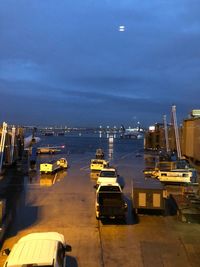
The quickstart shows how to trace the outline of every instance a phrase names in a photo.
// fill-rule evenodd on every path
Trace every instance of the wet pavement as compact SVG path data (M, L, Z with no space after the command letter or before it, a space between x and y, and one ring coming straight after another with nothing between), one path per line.
M31 232L52 231L58 231L64 235L68 244L72 246L72 252L68 253L66 266L73 267L77 266L98 267L125 267L142 266L146 267L169 266L200 266L200 225L194 223L190 224L179 222L176 215L170 214L163 216L159 214L140 214L137 218L132 211L132 204L131 193L133 181L146 182L143 175L144 163L144 157L141 140L123 140L109 144L107 139L100 141L96 139L86 140L82 136L82 144L79 139L67 140L68 145L63 154L47 155L39 155L37 161L37 171L19 178L23 182L23 186L18 187L18 193L13 195L14 199L13 204L14 212L11 226L6 236L2 249L10 247L21 237ZM128 204L128 211L126 222L112 220L102 221L97 221L95 215L95 191L94 187L96 180L95 174L91 175L89 168L90 160L94 157L96 149L102 146L107 158L111 161L111 165L117 167L121 181L125 183L124 191ZM65 156L69 162L69 168L54 175L39 175L39 163L54 158L59 158ZM4 266L5 256L0 256L0 266ZM180 187L172 187L176 192L180 192Z

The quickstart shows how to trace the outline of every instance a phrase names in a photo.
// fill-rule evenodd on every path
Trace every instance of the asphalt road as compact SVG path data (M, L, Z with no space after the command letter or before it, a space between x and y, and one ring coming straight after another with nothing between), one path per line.
M125 184L124 191L128 201L128 211L126 223L112 220L102 222L96 220L95 213L95 177L90 175L89 164L90 160L93 156L92 152L80 153L73 153L68 155L69 167L68 171L61 171L56 175L40 175L38 171L24 177L24 184L23 188L15 201L16 209L10 230L7 234L2 249L9 247L12 248L13 244L21 237L31 232L52 231L58 231L64 235L68 244L72 246L72 252L68 253L66 266L73 267L131 267L136 266L155 267L165 266L169 267L190 266L200 266L200 229L199 224L188 224L178 221L176 215L165 216L159 215L139 215L138 219L132 214L131 201L131 191L132 179L137 180L141 179L145 181L142 174L144 164L143 155L137 156L138 151L130 149L130 151L120 152L110 151L110 159L113 166L117 167L118 171L122 180ZM38 156L37 169L39 166L39 162L50 159L51 155L45 156ZM0 256L0 266L2 266L6 256Z

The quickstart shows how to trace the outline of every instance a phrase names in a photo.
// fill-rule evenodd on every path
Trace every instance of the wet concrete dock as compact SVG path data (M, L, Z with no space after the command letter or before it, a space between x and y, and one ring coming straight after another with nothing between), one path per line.
M178 220L176 215L168 215L166 216L141 214L137 219L132 212L131 205L131 192L132 180L144 179L142 172L144 168L143 157L135 157L139 150L133 145L127 143L127 149L122 150L114 147L112 158L112 165L118 167L118 172L125 183L124 192L128 200L128 211L126 223L113 221L97 221L95 217L95 192L93 187L96 180L90 177L89 162L93 156L93 152L89 150L85 152L79 151L69 154L68 159L70 167L67 171L60 172L54 180L54 176L44 177L40 176L39 172L34 173L24 176L24 186L16 198L16 206L15 213L10 230L7 234L1 250L10 246L10 249L19 238L31 232L52 231L58 231L64 235L68 244L72 245L72 251L67 258L68 264L65 266L110 267L125 267L142 266L149 267L172 266L176 267L183 266L199 266L200 262L200 228L199 224L193 223L184 223ZM5 260L5 256L0 256L0 267ZM38 162L45 160L43 155L38 157ZM49 155L45 157L53 157ZM65 155L58 155L61 157Z

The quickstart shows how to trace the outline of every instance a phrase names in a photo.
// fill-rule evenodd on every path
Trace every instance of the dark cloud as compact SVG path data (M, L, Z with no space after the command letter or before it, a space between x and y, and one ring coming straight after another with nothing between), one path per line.
M200 5L199 1L190 0L162 1L156 0L150 1L130 0L118 1L108 0L96 1L92 0L80 1L65 0L61 1L49 0L0 0L0 30L1 34L0 49L0 108L1 120L41 123L55 123L57 119L61 123L69 123L78 125L104 123L114 123L131 122L131 118L135 117L146 125L162 119L162 115L170 112L171 105L176 103L179 119L185 118L192 108L198 108L199 103L197 96L199 91L200 77L199 51L200 41L200 19L199 15ZM125 32L117 31L120 25L125 25ZM6 111L5 102L10 102L10 109Z

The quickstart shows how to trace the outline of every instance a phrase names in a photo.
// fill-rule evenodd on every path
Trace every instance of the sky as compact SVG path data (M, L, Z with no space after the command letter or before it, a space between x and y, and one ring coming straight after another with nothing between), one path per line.
M200 0L192 0L83 0L0 0L0 123L4 121L10 124L38 125L94 126L103 125L118 126L122 125L136 126L138 122L146 127L155 123L163 121L163 115L167 115L167 120L170 121L172 105L176 105L178 123L183 121L193 109L200 109L199 95L200 91ZM120 32L120 25L125 27Z

